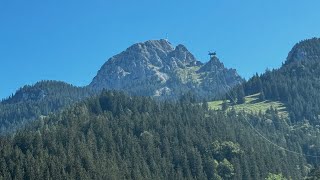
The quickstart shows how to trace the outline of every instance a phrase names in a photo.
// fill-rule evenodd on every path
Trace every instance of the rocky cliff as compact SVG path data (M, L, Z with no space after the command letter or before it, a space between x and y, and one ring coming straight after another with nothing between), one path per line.
M203 63L195 58L193 54L189 52L185 46L180 44L175 47L166 40L150 40L145 42L135 44L119 54L112 57L105 63L94 78L89 87L96 90L107 89L122 90L134 95L153 96L163 98L177 98L186 93L190 92L200 98L213 98L222 94L228 89L242 82L242 78L237 74L236 70L225 68L218 58L214 56L208 62Z

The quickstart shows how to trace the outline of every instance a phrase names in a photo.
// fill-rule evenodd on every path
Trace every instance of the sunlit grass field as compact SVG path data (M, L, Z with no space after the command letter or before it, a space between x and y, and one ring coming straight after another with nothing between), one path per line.
M260 113L258 112L264 113L269 109L272 107L272 108L277 109L280 116L288 117L288 112L286 111L286 107L284 103L277 101L268 101L270 100L260 101L259 98L259 94L253 94L255 95L246 96L245 98L245 102L244 104L240 104L230 105L232 104L228 101L227 101L229 105L228 109L234 108L237 111L244 111L250 113L256 113L254 114ZM221 100L216 101L208 102L209 108L215 110L221 110L223 101Z

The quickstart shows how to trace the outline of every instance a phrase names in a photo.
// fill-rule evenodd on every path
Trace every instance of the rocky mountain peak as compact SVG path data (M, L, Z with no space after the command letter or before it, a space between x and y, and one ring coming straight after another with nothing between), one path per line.
M183 51L184 52L188 51L186 47L184 45L180 44L178 45L177 45L175 49L178 51Z
M221 60L218 59L218 57L214 56L212 57L211 57L209 61L199 69L199 72L214 71L214 72L225 68L223 63L219 61Z
M95 90L108 89L123 90L136 95L170 97L176 98L187 92L192 91L197 92L202 97L213 97L222 91L216 83L225 82L230 82L226 87L231 87L243 81L240 76L233 72L229 72L217 58L213 58L208 63L204 64L197 60L194 56L184 45L180 44L175 47L168 41L162 39L160 40L150 40L145 42L134 44L121 53L110 58L102 67L94 78L89 87ZM219 76L219 80L215 79Z
M177 45L175 49L171 52L170 51L169 57L171 61L177 61L180 65L180 67L189 66L195 66L197 64L197 60L196 59L188 50L184 45L180 44L178 45Z
M139 52L145 53L151 50L163 51L161 52L166 53L167 53L174 50L174 49L170 42L166 40L162 39L158 40L149 40L145 42L137 43L129 47L126 51L130 51Z

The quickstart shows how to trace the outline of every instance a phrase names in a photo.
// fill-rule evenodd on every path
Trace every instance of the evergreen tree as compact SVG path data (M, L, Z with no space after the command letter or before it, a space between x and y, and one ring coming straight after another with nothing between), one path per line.
M223 100L222 105L221 104L222 111L226 111L229 107L229 105L227 101L228 100Z
M265 96L263 91L261 91L259 95L259 100L261 101L265 101Z
M242 86L239 86L238 90L237 91L237 104L241 104L245 103L245 95L244 90Z

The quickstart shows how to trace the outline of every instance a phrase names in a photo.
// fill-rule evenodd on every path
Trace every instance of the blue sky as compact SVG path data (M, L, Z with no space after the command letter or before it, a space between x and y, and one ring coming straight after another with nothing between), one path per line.
M27 0L0 0L0 60L1 64L0 79L0 98L4 98L13 93L20 87L27 84L32 84L40 80L60 80L80 86L89 84L103 63L110 57L122 51L134 43L152 39L163 39L168 33L169 40L173 45L184 44L200 61L208 61L207 50L216 50L221 61L228 67L236 68L243 77L248 78L256 72L261 73L267 68L279 68L292 46L301 40L313 37L320 37L320 1L316 0L301 1L295 0L230 0L176 1L162 0L93 0L89 1L79 0Z

